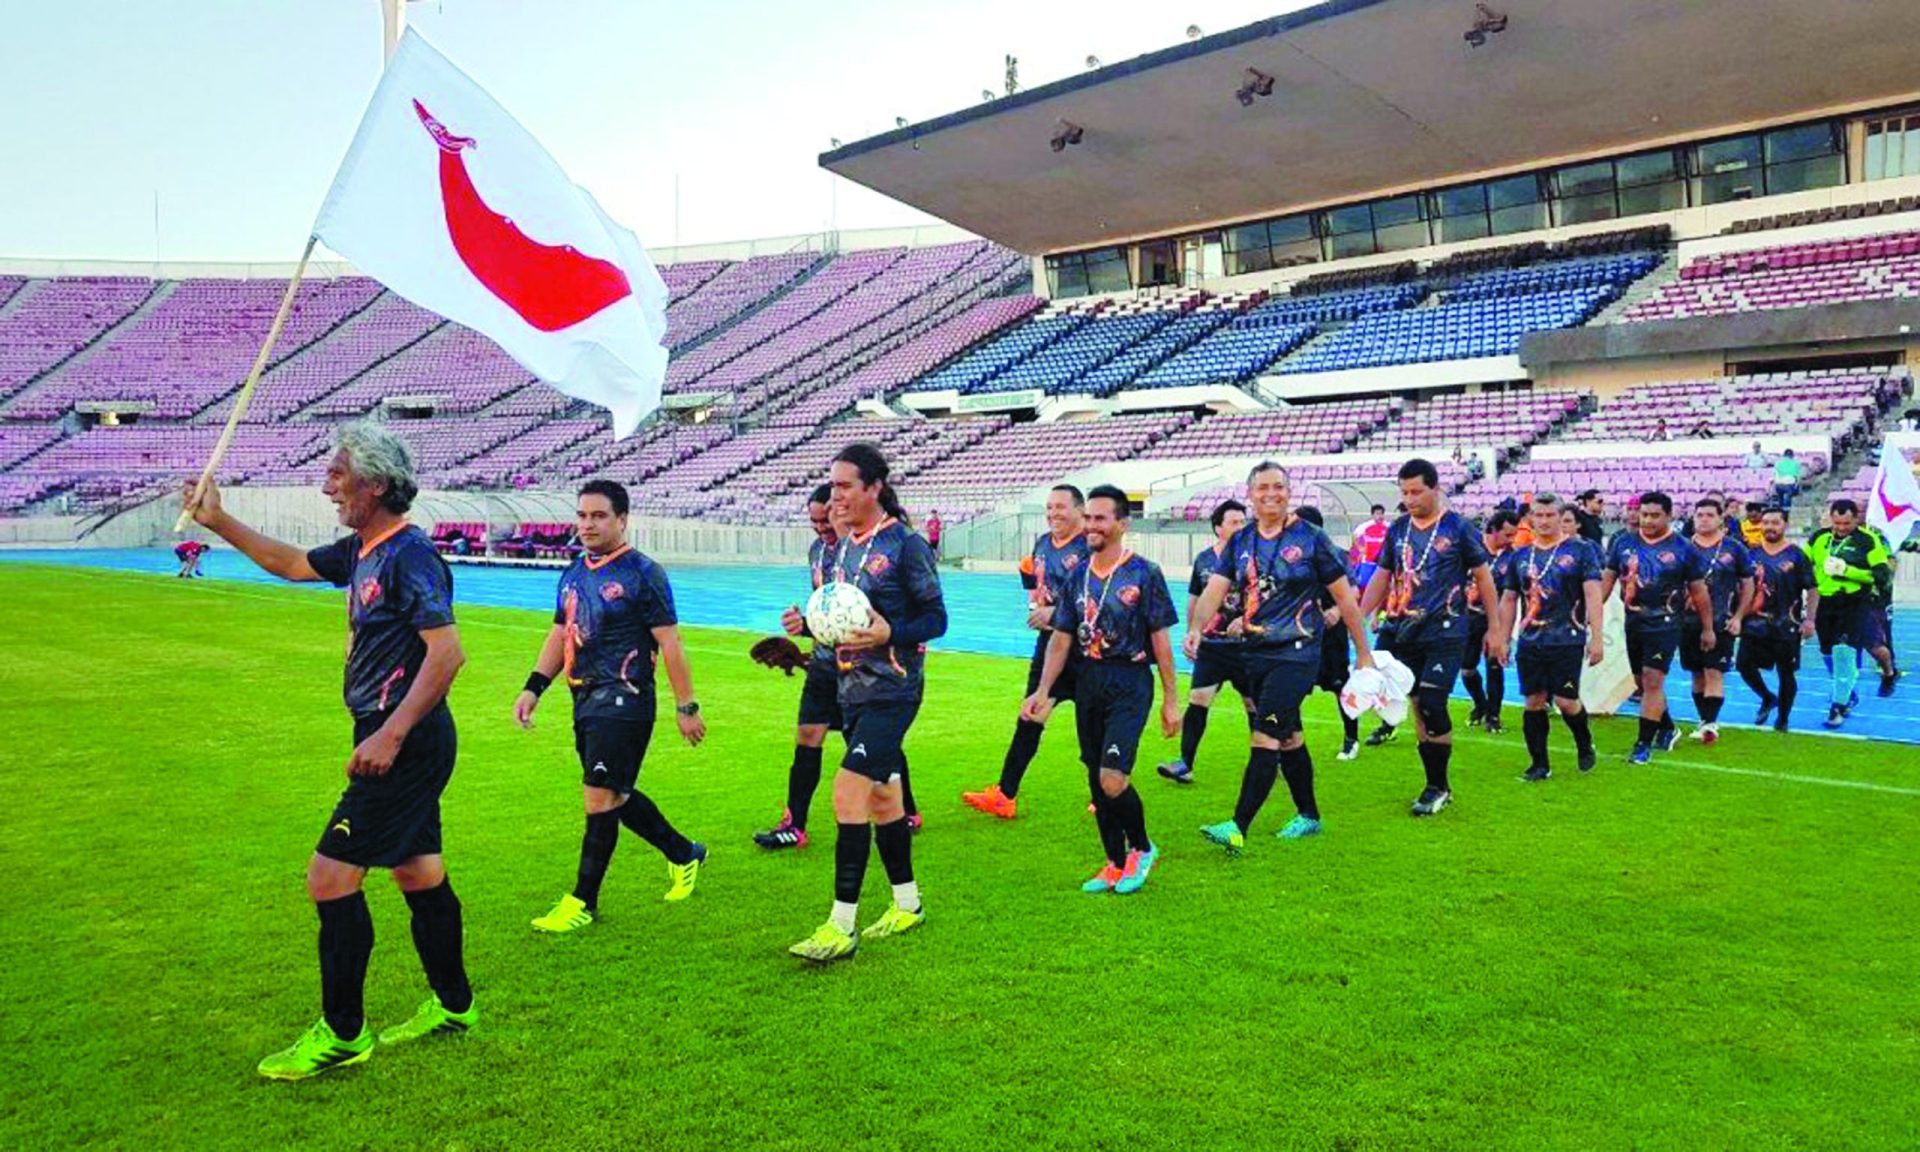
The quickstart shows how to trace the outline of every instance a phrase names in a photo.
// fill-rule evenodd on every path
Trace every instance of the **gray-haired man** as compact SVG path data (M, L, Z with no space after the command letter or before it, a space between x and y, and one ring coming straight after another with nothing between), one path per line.
M346 666L345 701L354 718L354 749L345 767L349 780L308 865L306 886L319 914L323 1017L289 1048L264 1059L257 1070L268 1078L297 1080L368 1059L375 1041L364 1020L363 989L374 931L362 887L368 868L388 868L411 908L413 937L433 993L410 1020L380 1034L381 1043L397 1043L440 1032L463 1033L479 1019L463 964L461 907L447 879L441 852L439 798L454 768L457 734L444 697L465 659L452 616L452 575L424 533L403 518L418 490L406 444L378 425L358 423L342 427L323 487L350 535L309 552L265 536L226 513L212 484L197 501L190 481L183 500L195 518L269 573L291 581L326 581L347 589L351 641Z

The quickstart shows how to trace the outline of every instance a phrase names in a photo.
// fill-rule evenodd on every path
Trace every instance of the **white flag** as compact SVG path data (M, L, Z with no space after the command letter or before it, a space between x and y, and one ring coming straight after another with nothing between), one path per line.
M666 284L635 237L605 214L589 193L573 183L534 138L474 82L412 30L407 32L389 63L319 214L315 232L328 246L403 298L488 336L530 372L564 393L609 409L616 438L628 435L658 404L666 367Z
M1867 521L1884 534L1892 547L1897 548L1906 540L1914 525L1920 522L1920 482L1916 481L1913 465L1899 445L1889 441L1883 444L1878 472L1868 502Z

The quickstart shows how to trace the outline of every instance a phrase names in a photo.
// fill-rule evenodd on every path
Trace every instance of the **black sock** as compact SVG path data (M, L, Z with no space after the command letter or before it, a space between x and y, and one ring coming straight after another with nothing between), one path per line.
M1696 689L1690 693L1696 708L1696 713L1701 724L1710 723L1709 710L1709 700L1702 692Z
M1530 766L1545 767L1549 765L1549 729L1550 719L1547 711L1529 709L1523 713L1523 736L1530 759Z
M914 878L911 856L912 834L908 821L904 817L886 824L875 825L873 839L890 884L896 885L910 883Z
M1477 667L1470 667L1462 670L1460 677L1462 683L1468 692L1476 713L1484 714L1487 702L1482 679Z
M865 822L855 823L839 823L835 851L835 900L840 903L858 904L873 838L872 826Z
M1562 717L1572 735L1578 752L1582 754L1590 754L1594 747L1590 724L1590 716L1583 706L1572 714L1562 713Z
M620 815L615 809L586 816L577 881L573 895L584 903L589 910L597 908L597 898L611 859L619 843Z
M1245 771L1233 819L1244 835L1250 828L1253 821L1268 797L1277 779L1281 754L1277 749L1252 748Z
M1779 723L1784 724L1793 706L1797 693L1797 674L1794 670L1783 668L1779 670L1778 708L1777 719Z
M1742 679L1749 688L1763 702L1771 702L1775 699L1775 695L1767 686L1758 669L1743 663L1738 666L1738 671Z
M662 853L670 863L679 865L688 863L693 857L692 844L670 824L655 804L644 793L634 792L617 810L624 825Z
M1725 701L1723 696L1707 696L1703 703L1703 720L1708 723L1716 723L1724 705Z
M1308 748L1303 744L1298 748L1279 750L1277 754L1280 769L1286 780L1296 810L1301 815L1317 821L1320 817L1314 790L1314 778L1311 754Z
M1427 788L1450 792L1448 773L1452 745L1434 741L1422 741L1417 746L1425 774Z
M473 995L463 963L462 905L451 888L450 880L443 879L440 885L429 889L403 893L411 911L412 936L429 984L444 1008L451 1012L464 1012L471 1007Z
M1102 846L1103 853L1110 864L1117 868L1124 867L1126 851L1126 834L1111 799L1096 787L1093 796L1097 830Z
M1002 794L1011 799L1017 796L1024 775L1037 753L1044 729L1043 725L1022 719L1016 723L1016 730L1005 756L1000 782Z
M902 794L903 812L908 817L918 816L919 811L912 788L910 771L906 753L902 751L900 759L900 768L899 772Z
M320 922L319 949L324 1015L337 1036L349 1040L359 1037L364 1025L364 982L374 939L373 925L364 894L356 891L349 896L315 903Z
M1196 754L1207 724L1210 713L1209 707L1190 704L1185 709L1181 739L1181 760L1191 769L1194 765Z
M1639 719L1637 745L1651 745L1660 730L1660 721L1648 719L1643 716Z
M1130 783L1127 789L1112 799L1111 806L1132 850L1143 852L1152 849L1147 835L1142 798Z
M1340 712L1343 729L1343 739L1345 743L1350 744L1357 743L1359 736L1359 721L1357 717L1347 715L1343 707Z
M1487 663L1486 688L1489 715L1497 718L1501 711L1504 700L1505 670L1503 665L1491 661Z
M796 745L789 775L787 794L787 809L790 821L795 828L805 830L809 819L811 802L820 782L822 770L823 748Z

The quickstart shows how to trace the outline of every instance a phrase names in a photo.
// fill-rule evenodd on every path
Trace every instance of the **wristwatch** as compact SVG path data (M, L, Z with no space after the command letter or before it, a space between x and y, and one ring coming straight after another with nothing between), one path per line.
M690 717L698 715L700 711L700 704L696 701L691 701L677 706L676 710L680 715Z

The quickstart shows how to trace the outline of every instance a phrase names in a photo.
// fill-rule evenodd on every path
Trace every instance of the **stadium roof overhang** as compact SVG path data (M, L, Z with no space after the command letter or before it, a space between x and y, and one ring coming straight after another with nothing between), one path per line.
M1477 49L1462 39L1476 19L1471 0L1331 0L1320 5L1201 39L850 144L821 156L824 168L1024 253L1039 254L1157 236L1724 131L1900 102L1920 95L1909 34L1913 0L1486 0L1509 24ZM1243 107L1235 96L1253 68L1274 78L1272 95ZM1085 129L1081 143L1056 154L1049 145L1062 120Z

